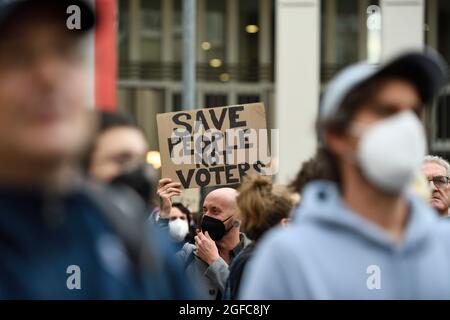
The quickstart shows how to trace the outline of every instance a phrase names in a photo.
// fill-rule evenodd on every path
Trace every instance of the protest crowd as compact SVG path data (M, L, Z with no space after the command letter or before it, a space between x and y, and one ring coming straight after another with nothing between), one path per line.
M82 30L74 33L63 28L66 1L0 1L0 299L138 299L197 300L386 299L450 299L450 163L442 157L428 154L427 139L421 116L448 80L448 67L438 54L431 50L406 52L378 66L367 63L358 63L345 68L332 79L321 99L316 127L319 144L314 157L299 165L299 172L292 172L290 185L278 185L259 162L240 164L225 163L222 169L213 170L218 158L198 163L169 164L170 154L183 139L170 140L171 128L164 126L166 136L159 136L160 145L169 139L172 144L163 161L162 176L146 162L148 143L143 131L132 118L120 113L94 111L85 102L83 42L95 26L94 15L83 1L70 1L84 8L87 15ZM257 105L219 109L192 118L190 112L176 117L179 125L194 130L193 121L217 124L220 130L237 128L256 129L266 128ZM183 191L190 187L201 187L204 191L199 208L196 212L183 201ZM241 140L243 150L250 150L257 144ZM248 116L244 110L257 110Z

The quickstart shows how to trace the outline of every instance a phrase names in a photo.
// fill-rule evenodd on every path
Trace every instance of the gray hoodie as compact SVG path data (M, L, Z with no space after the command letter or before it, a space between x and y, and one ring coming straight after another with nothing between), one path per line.
M450 223L448 219L442 219L423 201L411 195L406 195L410 206L410 212L403 240L399 243L395 243L384 230L355 213L343 202L336 185L329 182L319 181L309 184L306 188L301 206L297 209L295 218L290 227L273 231L258 245L253 259L244 273L240 294L240 299L450 299Z

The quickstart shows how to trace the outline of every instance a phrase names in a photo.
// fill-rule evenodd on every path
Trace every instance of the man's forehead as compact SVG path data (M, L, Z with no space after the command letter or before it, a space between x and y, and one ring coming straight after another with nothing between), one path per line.
M427 175L446 175L446 168L439 164L435 162L425 162L422 166L422 171Z
M227 201L225 201L223 197L221 197L216 194L211 194L211 193L207 195L204 201L204 206L210 206L221 207L225 206Z
M236 201L237 191L233 189L229 188L221 188L210 192L206 197L204 203L205 206L209 206L226 207L231 205L235 203Z
M381 79L379 88L375 93L375 100L379 100L381 102L407 102L410 104L416 104L420 105L422 103L418 89L413 83L409 81L404 79L394 78L389 78L387 79ZM401 90L402 94L398 94L399 90Z

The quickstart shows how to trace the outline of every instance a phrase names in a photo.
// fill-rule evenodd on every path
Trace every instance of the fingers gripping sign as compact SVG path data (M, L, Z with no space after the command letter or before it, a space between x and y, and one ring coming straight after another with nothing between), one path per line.
M195 238L195 240L197 248L197 255L204 261L209 265L210 265L215 261L220 258L219 254L218 249L215 242L211 239L208 233L199 232Z

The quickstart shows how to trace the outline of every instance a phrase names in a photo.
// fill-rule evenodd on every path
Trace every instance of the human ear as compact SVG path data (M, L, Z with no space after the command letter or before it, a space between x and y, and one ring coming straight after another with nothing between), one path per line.
M348 158L348 155L354 153L354 148L352 145L351 137L344 133L340 133L333 131L327 131L325 137L328 148L331 152L341 158Z
M282 218L284 219L281 219L280 224L283 228L284 227L288 226L289 222L290 224L290 219L286 218Z

